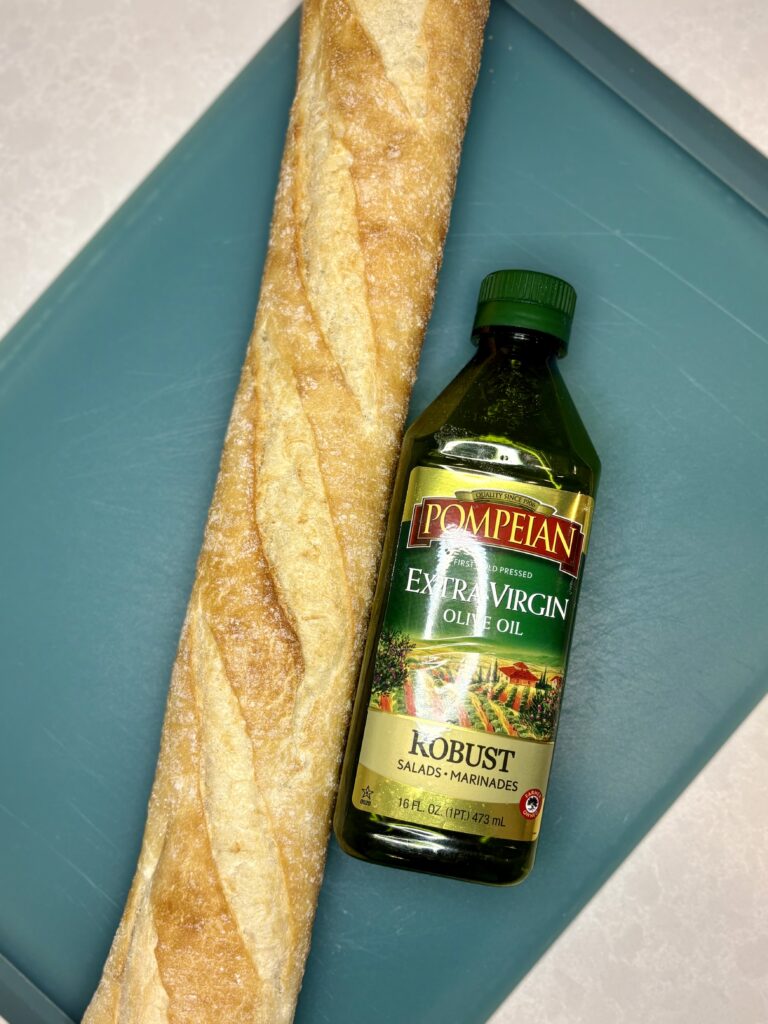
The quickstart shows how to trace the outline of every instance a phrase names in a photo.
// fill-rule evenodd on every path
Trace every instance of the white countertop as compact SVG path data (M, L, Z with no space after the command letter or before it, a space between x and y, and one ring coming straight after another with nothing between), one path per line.
M768 156L768 3L762 0L610 0L582 0L582 5L757 148Z
M296 6L287 0L0 0L0 281L0 337L46 287ZM768 1022L768 905L765 898L768 867L764 832L768 820L766 735L768 702L740 728L491 1019L493 1024L535 1020L545 1024L717 1024L726 1019L743 1024ZM768 154L768 4L759 0L590 0L584 4L755 145ZM723 832L715 809L724 801L742 824L725 860L719 850Z

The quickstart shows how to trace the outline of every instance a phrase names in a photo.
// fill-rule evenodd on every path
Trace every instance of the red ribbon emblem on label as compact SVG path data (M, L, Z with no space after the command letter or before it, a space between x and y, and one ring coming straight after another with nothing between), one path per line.
M559 563L561 571L577 578L584 542L584 534L579 524L555 514L548 515L528 510L512 505L493 502L471 502L449 497L426 497L413 505L408 547L426 547L446 535L464 534L475 538L485 545L521 551Z

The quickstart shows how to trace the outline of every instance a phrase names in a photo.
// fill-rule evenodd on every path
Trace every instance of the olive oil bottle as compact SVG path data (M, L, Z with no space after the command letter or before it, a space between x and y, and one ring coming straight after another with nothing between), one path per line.
M574 288L558 278L520 269L492 273L482 282L472 336L479 349L467 366L406 432L335 814L335 833L345 852L374 862L492 884L514 884L524 879L532 867L546 795L576 606L600 468L598 457L557 369L557 358L565 354L576 298Z

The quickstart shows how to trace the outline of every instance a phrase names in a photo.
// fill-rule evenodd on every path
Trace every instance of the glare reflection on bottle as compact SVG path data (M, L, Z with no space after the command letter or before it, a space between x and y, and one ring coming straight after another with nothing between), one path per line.
M484 637L487 613L489 569L487 553L483 545L467 531L458 527L446 533L438 543L438 558L428 600L428 610L423 634L425 640L434 639L438 623L445 621L446 614L454 611L457 616L463 616L461 623L464 627L463 637ZM452 699L461 706L482 658L477 650L461 654L455 670ZM416 704L422 706L428 701L429 683L424 672L416 670L414 681ZM466 603L467 607L457 611L451 608L451 603L456 601L459 590L465 594L468 586L475 599ZM452 576L451 569L457 557L473 563L474 568L470 571L465 567L460 576Z

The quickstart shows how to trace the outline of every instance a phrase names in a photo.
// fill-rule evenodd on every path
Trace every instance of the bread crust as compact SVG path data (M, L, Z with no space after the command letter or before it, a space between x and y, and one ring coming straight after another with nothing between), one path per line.
M298 81L283 160L258 310L239 385L172 679L139 866L98 988L84 1018L86 1024L281 1024L292 1020L305 962L324 859L349 707L358 669L404 417L433 296L487 13L487 0L305 0Z

